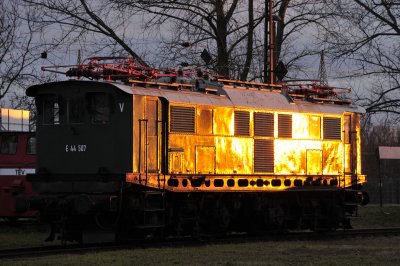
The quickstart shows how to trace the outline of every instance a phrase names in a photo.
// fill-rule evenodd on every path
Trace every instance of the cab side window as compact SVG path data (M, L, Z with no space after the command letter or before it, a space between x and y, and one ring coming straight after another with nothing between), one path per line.
M1 139L0 148L1 155L2 154L16 154L17 150L18 139L17 135L3 135Z
M41 95L39 106L38 104L39 113L42 117L42 118L41 122L45 125L56 125L60 124L60 105L59 98L54 94L43 94L45 95Z
M110 122L111 106L111 96L107 93L98 92L94 92L92 93L88 93L86 96L87 106L90 117L91 122L95 124L103 124L108 123Z
M68 109L68 113L69 117L68 118L70 123L75 124L84 122L84 116L85 112L84 107L84 100L80 98L73 98L69 99Z
M34 136L29 136L27 142L26 150L26 154L36 154L36 137Z

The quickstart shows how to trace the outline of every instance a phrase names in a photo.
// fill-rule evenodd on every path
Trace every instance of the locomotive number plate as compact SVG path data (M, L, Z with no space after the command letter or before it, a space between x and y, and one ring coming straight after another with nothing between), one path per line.
M70 144L66 144L65 147L65 152L86 152L87 145L82 145Z

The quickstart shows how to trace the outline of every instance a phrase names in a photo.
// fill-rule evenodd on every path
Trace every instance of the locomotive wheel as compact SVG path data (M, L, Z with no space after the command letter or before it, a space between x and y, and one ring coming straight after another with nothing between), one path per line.
M96 225L101 229L106 230L110 230L115 228L117 224L118 220L118 213L114 212L112 212L100 211L95 214L94 217Z

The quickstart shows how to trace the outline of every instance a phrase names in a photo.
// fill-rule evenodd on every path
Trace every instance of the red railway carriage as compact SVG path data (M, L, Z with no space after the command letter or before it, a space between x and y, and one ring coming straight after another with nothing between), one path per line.
M36 138L34 133L29 131L29 111L6 109L1 109L1 118L0 123L1 127L0 134L0 217L5 218L11 221L15 221L19 218L38 218L38 212L34 211L19 210L16 204L16 198L21 195L28 196L35 195L30 184L26 179L26 174L35 173L36 157Z

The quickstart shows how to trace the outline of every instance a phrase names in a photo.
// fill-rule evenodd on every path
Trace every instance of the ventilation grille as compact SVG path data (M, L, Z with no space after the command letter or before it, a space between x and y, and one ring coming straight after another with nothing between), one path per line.
M246 111L235 111L234 113L235 131L235 135L238 136L249 136L250 134L250 113Z
M281 138L292 138L292 115L288 114L278 114L278 137Z
M172 132L176 132L195 133L195 108L191 107L171 106L170 112L171 114L170 127L170 131Z
M254 172L259 173L273 173L274 171L274 144L273 140L258 139L254 139Z
M337 140L341 140L341 119L339 118L334 118L324 117L323 124L323 133L324 139Z
M271 113L254 113L254 135L257 136L262 136L273 137L274 135L274 115Z

